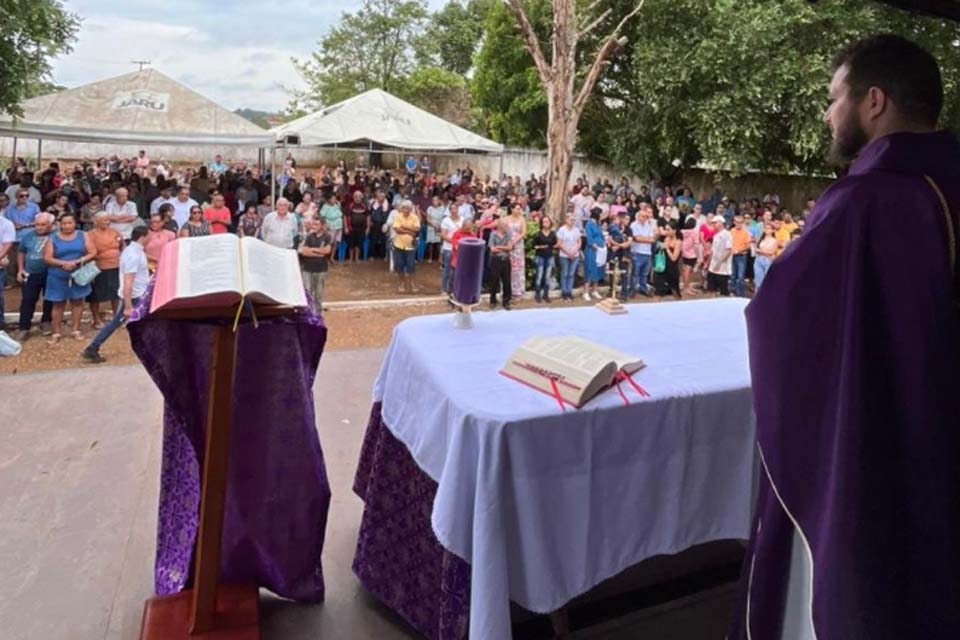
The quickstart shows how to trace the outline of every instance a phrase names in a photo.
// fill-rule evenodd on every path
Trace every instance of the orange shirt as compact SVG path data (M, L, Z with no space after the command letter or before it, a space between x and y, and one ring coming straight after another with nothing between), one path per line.
M743 228L735 228L731 230L732 242L732 250L734 255L745 253L749 249L751 242L751 237L749 232Z
M204 212L204 219L210 223L211 227L211 233L214 234L226 233L228 230L227 226L231 223L231 214L229 209L225 207L218 209L209 206Z
M122 241L122 237L119 232L111 228L102 231L95 229L87 232L91 238L97 252L95 259L96 266L101 270L115 269L119 268L119 260L121 252Z

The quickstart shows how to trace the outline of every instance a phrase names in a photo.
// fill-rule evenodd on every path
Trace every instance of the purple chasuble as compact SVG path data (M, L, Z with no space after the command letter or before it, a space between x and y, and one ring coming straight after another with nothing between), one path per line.
M960 298L950 258L960 214L960 145L950 132L925 134L898 133L877 139L865 147L847 175L825 191L809 218L804 234L774 262L759 292L746 311L761 468L756 520L744 567L742 604L729 639L781 640L792 540L796 535L813 574L803 586L802 614L818 640L960 639ZM945 195L953 216L948 222L938 197L923 176L932 177Z
M304 602L321 602L324 592L321 559L330 494L319 437L316 429L312 387L327 333L321 318L309 310L290 316L262 319L258 328L244 322L238 329L235 387L221 558L221 579L230 582L252 582L279 595ZM156 595L166 595L183 589L191 572L197 528L209 376L215 327L213 323L173 321L146 315L152 293L152 282L129 324L132 347L164 397L163 443L155 573Z

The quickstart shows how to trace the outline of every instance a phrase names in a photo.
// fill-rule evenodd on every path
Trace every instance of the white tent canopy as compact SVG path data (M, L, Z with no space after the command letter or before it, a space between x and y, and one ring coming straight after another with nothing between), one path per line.
M27 100L22 105L24 116L18 120L0 112L0 136L93 143L127 144L196 145L274 147L274 136L268 132L159 72L150 68Z
M435 151L475 151L498 154L503 153L503 146L442 119L379 89L374 89L272 129L278 141L286 141L292 136L299 138L299 146L342 147L364 149L373 144L400 150Z

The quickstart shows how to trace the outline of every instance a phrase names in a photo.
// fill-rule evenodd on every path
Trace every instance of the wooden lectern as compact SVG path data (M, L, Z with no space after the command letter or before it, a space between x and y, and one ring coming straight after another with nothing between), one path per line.
M156 316L179 320L218 320L227 321L215 328L209 384L208 406L205 427L205 448L202 467L202 487L198 530L194 563L193 588L175 594L150 598L145 604L140 640L259 640L258 587L253 584L219 584L219 574L230 438L233 415L233 395L236 359L237 333L230 321L238 314L236 310L183 309L167 312L159 311ZM254 318L280 315L292 312L293 308L277 306L256 306Z

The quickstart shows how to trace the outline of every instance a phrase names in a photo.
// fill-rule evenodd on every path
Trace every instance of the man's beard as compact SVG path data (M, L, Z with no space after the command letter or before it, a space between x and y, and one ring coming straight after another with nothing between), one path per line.
M827 158L829 164L836 167L846 167L857 157L868 141L868 136L853 111L835 132Z

